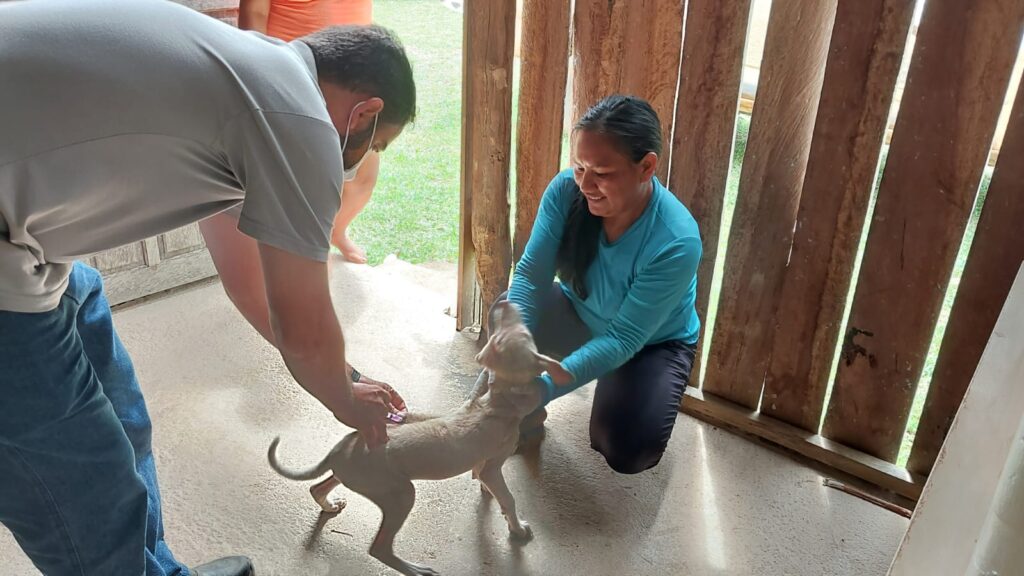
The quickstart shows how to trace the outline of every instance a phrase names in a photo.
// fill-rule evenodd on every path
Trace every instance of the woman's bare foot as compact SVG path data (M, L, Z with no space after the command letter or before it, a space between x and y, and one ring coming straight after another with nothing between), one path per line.
M341 253L346 260L352 263L359 264L363 264L367 263L367 258L364 250L358 246L347 236L347 232L343 231L332 235L332 243Z

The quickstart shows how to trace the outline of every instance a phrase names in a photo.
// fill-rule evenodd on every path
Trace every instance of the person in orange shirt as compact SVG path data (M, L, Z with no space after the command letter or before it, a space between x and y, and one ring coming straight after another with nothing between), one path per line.
M372 0L240 0L238 27L244 29L257 31L287 41L300 37L333 25L367 25L372 23ZM371 151L360 166L355 180L345 183L341 207L335 218L331 241L347 260L354 263L363 263L367 261L365 252L347 236L347 228L369 201L378 177L380 160L377 152Z

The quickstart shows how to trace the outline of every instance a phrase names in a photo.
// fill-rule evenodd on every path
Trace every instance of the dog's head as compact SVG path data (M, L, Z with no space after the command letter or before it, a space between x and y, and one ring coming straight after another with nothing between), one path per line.
M524 324L516 306L510 302L502 301L493 307L490 319L491 335L483 349L476 357L477 362L495 374L496 379L512 383L522 383L533 379L557 361L538 352L532 335Z

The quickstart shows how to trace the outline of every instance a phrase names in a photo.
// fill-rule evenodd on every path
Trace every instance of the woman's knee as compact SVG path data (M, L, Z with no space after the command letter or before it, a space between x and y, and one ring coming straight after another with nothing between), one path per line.
M664 444L651 443L646 445L640 444L632 444L621 442L613 442L606 445L593 447L603 455L610 468L621 474L636 474L654 467L660 462L666 448Z
M603 422L599 418L592 419L590 432L592 448L602 454L611 468L620 474L635 474L653 467L659 463L667 445L667 440L662 433L651 430L639 429L635 426L617 426L615 422Z

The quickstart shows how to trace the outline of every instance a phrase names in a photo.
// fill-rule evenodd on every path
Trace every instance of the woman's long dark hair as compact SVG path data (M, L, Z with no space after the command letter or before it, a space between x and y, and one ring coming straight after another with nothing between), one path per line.
M639 162L650 152L660 155L662 148L662 136L660 122L656 113L649 103L642 99L630 96L614 95L605 98L589 109L574 127L574 133L583 130L607 135L618 149L634 162ZM596 256L602 227L602 219L589 211L585 198L577 187L566 223L564 232L556 257L557 272L562 282L570 286L580 298L586 299L589 293L586 284L586 273Z

